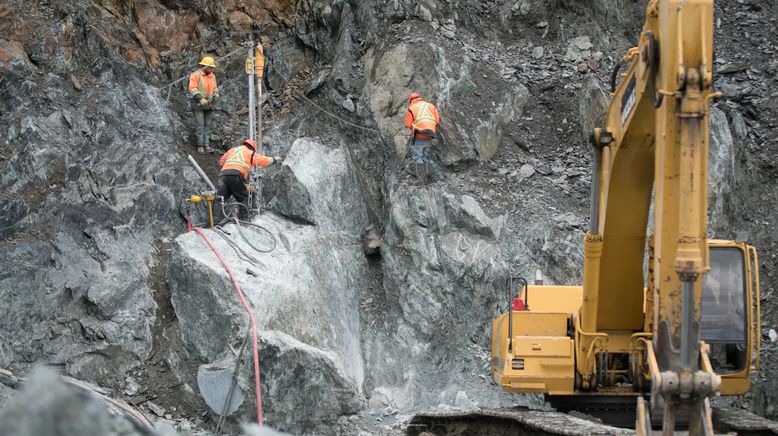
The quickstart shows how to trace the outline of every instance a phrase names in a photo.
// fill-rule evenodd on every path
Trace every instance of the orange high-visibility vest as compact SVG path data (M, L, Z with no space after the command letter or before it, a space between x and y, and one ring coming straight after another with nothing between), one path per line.
M436 107L432 104L419 99L411 105L408 110L409 114L406 114L406 126L410 127L415 137L430 139L435 137L439 120L439 115Z
M201 68L190 75L188 89L192 98L199 94L204 98L211 100L217 88L217 84L215 74L204 74Z
M241 172L246 180L252 167L256 165L263 167L267 167L272 163L271 158L268 157L255 152L249 148L242 145L229 150L220 158L221 171L230 170L237 170ZM253 161L252 160L252 154L254 154Z

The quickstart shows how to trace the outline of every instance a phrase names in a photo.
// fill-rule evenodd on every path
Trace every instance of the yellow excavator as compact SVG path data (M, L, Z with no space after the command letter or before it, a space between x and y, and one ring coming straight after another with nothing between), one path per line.
M626 69L617 87L618 68L614 73L614 84L604 126L595 129L591 137L594 150L590 225L584 239L583 286L545 286L516 279L512 287L510 309L492 322L492 379L507 392L544 393L555 404L612 402L632 405L636 412L637 434L652 434L652 415L667 436L682 424L691 435L713 434L710 396L743 394L750 389L750 374L758 368L760 328L758 265L757 251L747 243L707 239L709 116L712 99L720 95L713 90L713 0L650 0L638 47L630 49L624 58Z

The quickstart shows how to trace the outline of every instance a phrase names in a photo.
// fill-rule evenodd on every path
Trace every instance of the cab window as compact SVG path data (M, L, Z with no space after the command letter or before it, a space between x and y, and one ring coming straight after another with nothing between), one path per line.
M745 257L743 251L735 247L710 247L710 272L704 276L701 306L701 338L711 346L711 362L716 372L723 373L733 373L743 370L747 362L747 321L746 302Z

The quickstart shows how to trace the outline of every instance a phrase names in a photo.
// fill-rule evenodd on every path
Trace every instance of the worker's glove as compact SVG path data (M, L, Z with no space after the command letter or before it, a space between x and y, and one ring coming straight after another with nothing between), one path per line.
M281 156L274 156L273 159L274 163L278 163L283 161L283 157Z
M201 97L199 101L199 105L203 106L207 106L208 104L208 100L202 97Z
M219 93L217 92L216 91L213 95L213 100L218 100L220 97Z

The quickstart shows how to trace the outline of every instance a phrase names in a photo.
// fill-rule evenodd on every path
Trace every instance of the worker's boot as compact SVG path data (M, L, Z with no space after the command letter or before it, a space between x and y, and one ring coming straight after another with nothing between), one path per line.
M197 129L197 149L198 153L202 154L205 152L203 139L204 127L202 126L198 126Z
M205 147L205 151L212 154L214 153L214 149L210 147L210 135L209 128L207 127L203 127L202 138L202 143Z

